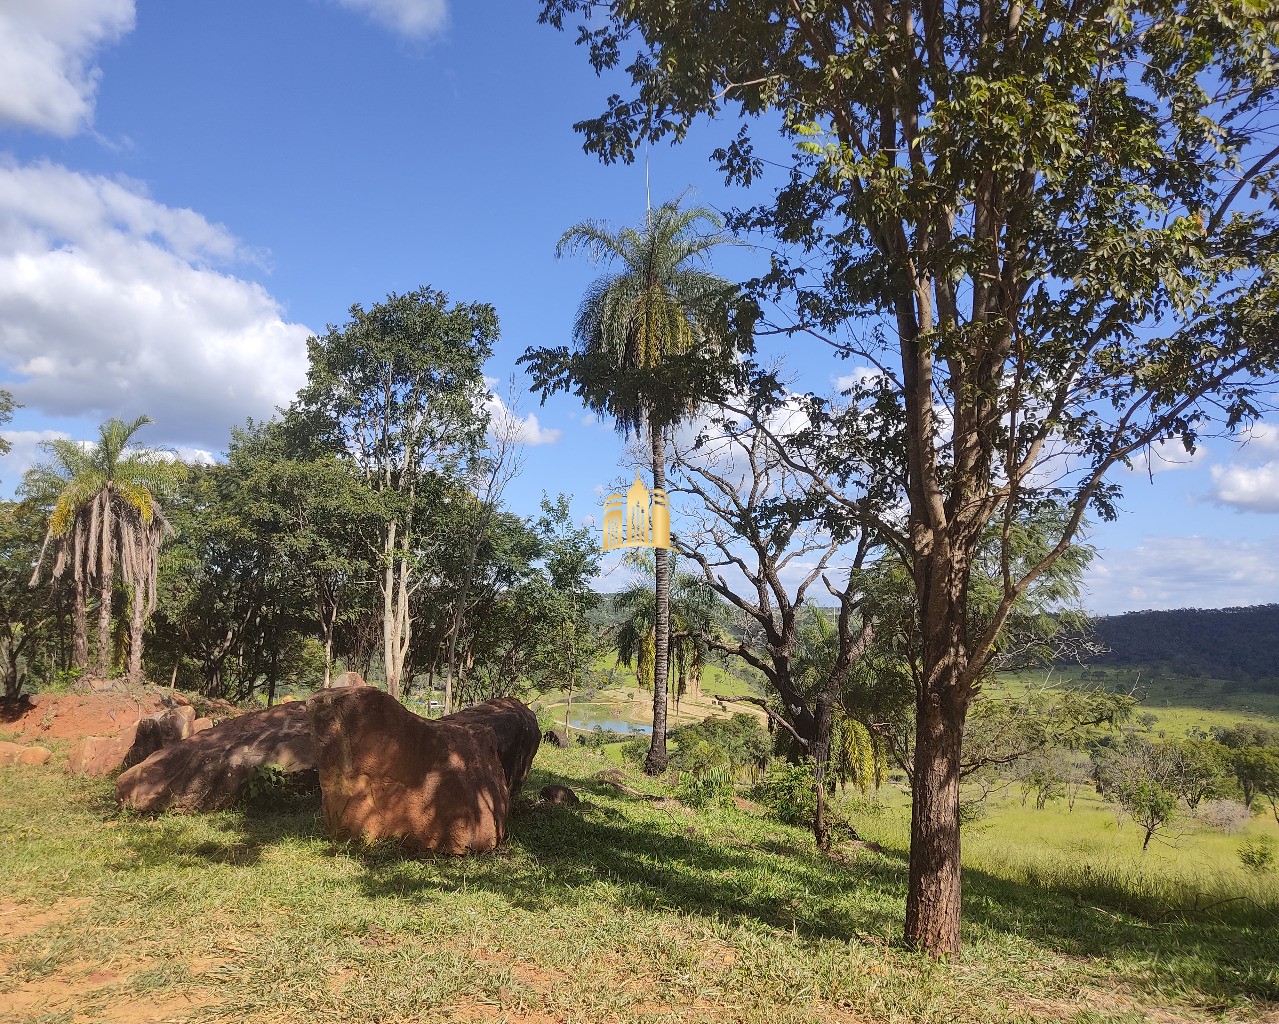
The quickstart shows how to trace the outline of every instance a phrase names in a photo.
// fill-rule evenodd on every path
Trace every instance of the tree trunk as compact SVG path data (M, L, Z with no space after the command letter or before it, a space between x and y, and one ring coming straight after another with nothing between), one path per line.
M411 640L411 621L409 612L408 575L407 557L395 557L397 524L393 519L388 525L384 551L386 562L383 586L384 606L384 666L388 693L398 700L401 695L402 676L405 659Z
M917 709L909 879L904 940L914 948L937 955L957 952L960 947L961 900L962 896L959 803L960 761L966 701L956 701L957 691L953 686L927 693Z
M114 578L113 507L111 490L109 484L100 499L103 503L101 518L101 539L99 572L100 584L100 600L98 618L98 651L95 671L100 678L108 679L112 667L111 648L111 626Z
M75 668L87 673L89 669L89 651L87 617L87 599L86 594L87 582L83 576L76 574L74 582L73 628L74 664Z
M824 853L830 850L830 831L826 813L826 774L828 765L833 727L834 694L828 686L818 694L815 709L815 733L811 741L810 750L814 760L816 795L816 809L813 827L817 848Z
M655 642L654 667L653 733L649 752L643 769L647 775L659 775L668 768L668 756L666 747L668 666L669 660L669 552L663 548L655 548ZM660 428L650 427L652 450L654 490L665 489L665 454L663 433Z
M131 616L129 640L129 651L127 677L130 685L140 685L142 681L143 636L145 625L145 603L141 590L141 583L134 585L131 596Z

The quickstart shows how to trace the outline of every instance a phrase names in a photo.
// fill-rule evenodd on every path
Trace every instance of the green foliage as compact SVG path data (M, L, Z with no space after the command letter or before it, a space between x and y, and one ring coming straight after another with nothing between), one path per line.
M675 748L670 757L670 766L678 771L696 773L723 768L732 778L749 769L765 768L771 757L771 738L756 716L737 712L730 718L711 717L673 730L669 735Z
M1243 842L1238 851L1239 860L1248 870L1259 874L1269 872L1274 869L1276 858L1275 842L1268 834Z
M704 808L717 805L724 806L732 804L735 793L735 774L729 765L723 764L714 766L706 766L693 770L680 772L674 793L679 802L691 807Z
M811 761L797 763L778 758L771 762L764 776L753 790L754 798L772 810L783 823L811 829L816 813L816 779Z

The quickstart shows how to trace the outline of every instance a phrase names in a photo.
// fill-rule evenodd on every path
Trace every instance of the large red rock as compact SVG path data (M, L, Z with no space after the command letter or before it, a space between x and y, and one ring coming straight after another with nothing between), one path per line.
M274 764L287 773L306 772L315 769L315 743L305 702L295 702L243 714L195 734L156 753L121 774L117 780L117 798L122 805L150 814L166 810L207 811L229 807L241 799L256 768Z
M98 777L138 764L157 751L185 739L194 732L195 710L189 703L179 703L172 707L142 718L115 737L89 736L82 738L70 751L67 768L70 774L79 776Z
M470 726L486 726L492 729L497 737L499 752L511 797L516 796L528 775L541 740L541 731L535 715L526 705L512 697L502 697L466 708L439 720Z
M525 705L513 700L435 720L420 718L382 690L368 686L321 691L307 701L317 742L317 757L325 824L335 839L398 840L411 851L461 854L491 850L505 840L512 781L518 788L540 740L536 718Z
M51 750L38 746L27 746L9 742L0 742L0 765L40 765L48 761L51 756Z

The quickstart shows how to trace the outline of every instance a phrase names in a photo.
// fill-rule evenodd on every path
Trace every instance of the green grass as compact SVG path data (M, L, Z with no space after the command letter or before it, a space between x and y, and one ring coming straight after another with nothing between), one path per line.
M1279 897L1271 879L1201 874L1226 855L1206 847L1193 876L1175 869L1179 859L1060 848L1064 837L1105 837L1106 827L1096 810L1027 812L1015 803L998 808L987 826L967 835L965 950L951 962L935 963L898 945L905 898L904 815L899 801L857 824L886 850L846 847L834 861L817 856L806 833L733 808L700 812L623 796L593 778L612 763L602 752L541 750L527 791L566 781L586 800L579 810L516 807L509 846L496 856L406 861L386 847L367 852L331 843L320 831L314 798L199 817L132 818L116 811L109 781L70 780L56 766L0 769L0 1019L25 1022L84 1019L128 999L160 1006L174 1019L301 1022L516 1021L962 1022L1195 1020L1256 1018L1279 999ZM1214 894L1249 895L1208 909L1192 900L1208 881ZM1139 845L1130 826L1113 837L1118 846ZM1080 865L1095 860L1108 866L1085 879Z

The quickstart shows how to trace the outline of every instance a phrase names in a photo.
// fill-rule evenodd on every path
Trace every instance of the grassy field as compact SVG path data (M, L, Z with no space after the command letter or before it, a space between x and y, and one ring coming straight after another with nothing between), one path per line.
M402 860L393 849L360 850L333 844L319 832L316 800L298 799L200 817L131 818L117 812L109 781L71 780L57 766L0 768L0 1014L4 1022L141 1021L273 1021L787 1022L1111 1022L1262 1019L1279 1001L1279 897L1272 876L1257 879L1226 863L1233 837L1215 854L1206 846L1136 857L1133 827L1113 832L1113 850L1061 845L1105 840L1113 822L1093 807L1024 811L1014 800L967 836L965 952L939 964L899 947L906 880L904 816L899 797L856 823L883 851L848 844L831 860L815 855L808 835L746 809L693 810L622 795L594 779L610 762L597 752L541 750L528 791L554 780L574 786L587 802L578 810L516 808L509 847L496 855L468 859Z

